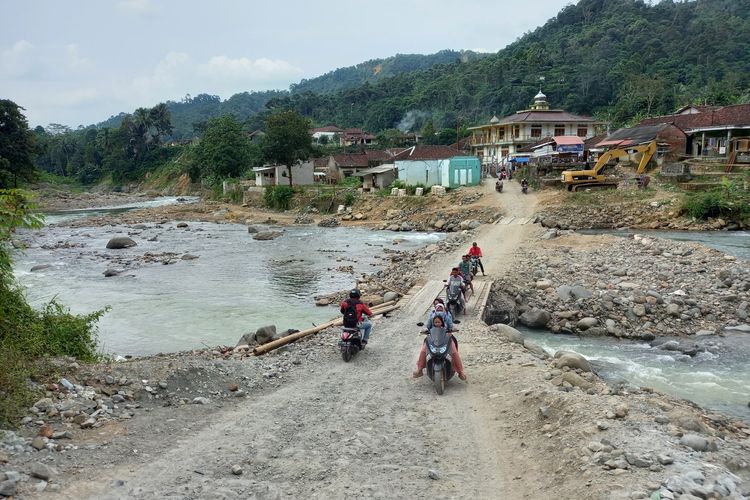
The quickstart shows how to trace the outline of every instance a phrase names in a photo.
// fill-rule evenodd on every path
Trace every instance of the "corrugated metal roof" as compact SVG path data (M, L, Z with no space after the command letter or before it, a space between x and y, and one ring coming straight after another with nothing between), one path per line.
M373 167L366 169L360 171L355 174L356 176L360 176L372 174L384 173L396 169L395 164L385 164L379 166Z
M583 138L576 136L554 136L553 141L558 145L573 145L584 144Z

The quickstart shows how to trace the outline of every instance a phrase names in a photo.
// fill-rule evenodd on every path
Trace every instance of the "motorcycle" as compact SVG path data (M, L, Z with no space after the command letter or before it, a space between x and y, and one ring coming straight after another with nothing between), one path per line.
M497 181L499 182L496 182L496 186L495 187L497 192L502 192L503 188L503 184L501 181Z
M528 186L527 184L523 184L522 187L522 192L523 194L527 194L528 190Z
M349 362L362 348L362 340L360 328L358 327L342 327L341 338L339 345L342 354L342 358L345 362Z
M455 373L452 364L450 349L451 336L445 327L432 327L429 331L425 340L427 351L427 357L426 370L427 374L432 381L435 389L438 395L442 395L444 391L447 381L451 379Z
M456 318L463 310L461 302L461 296L462 292L460 286L457 285L447 286L446 296L447 296L446 304L446 308L453 318Z
M478 272L478 257L474 256L470 256L471 266L471 272L473 278Z

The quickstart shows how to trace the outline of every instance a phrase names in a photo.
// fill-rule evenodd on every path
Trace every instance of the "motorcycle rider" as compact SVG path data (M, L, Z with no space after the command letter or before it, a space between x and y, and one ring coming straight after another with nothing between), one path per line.
M486 276L481 259L483 256L482 250L478 246L477 242L473 242L471 247L468 252L469 257L476 257L478 266L480 268L483 276Z
M433 310L429 313L428 318L425 324L425 332L429 332L429 329L432 327L434 318L438 316L442 318L443 322L450 332L454 329L454 324L452 316L450 312L446 308L444 303L442 299L436 298L434 302Z
M451 363L454 370L458 375L461 380L466 381L467 379L464 371L464 367L458 352L457 343L451 334L450 349ZM413 378L418 378L423 375L423 371L426 366L427 360L427 354L426 339L422 344L418 358L416 369L413 373ZM442 315L436 315L433 319L432 328L447 328Z
M523 178L521 182L522 191L525 192L528 190L528 182L526 178Z
M367 305L360 301L361 294L359 289L352 289L349 294L349 298L341 302L340 307L340 311L343 315L351 307L355 308L357 319L357 327L364 332L361 341L361 347L363 350L368 342L372 324L369 318L373 314ZM364 319L363 314L368 317Z
M465 310L465 282L462 276L458 267L453 267L451 273L446 284L446 288L450 290L454 287L460 287L459 300L462 310Z
M470 256L468 254L463 256L462 255L462 260L459 264L459 270L465 282L469 287L474 294L474 289L472 281L471 266Z
M503 188L503 181L500 177L496 182L496 191L501 192Z

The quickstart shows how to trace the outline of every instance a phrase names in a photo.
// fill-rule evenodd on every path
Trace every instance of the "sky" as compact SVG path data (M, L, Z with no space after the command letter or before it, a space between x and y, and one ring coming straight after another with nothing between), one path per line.
M3 28L0 32L0 99L9 99L22 107L31 127L56 123L74 127L101 122L118 113L202 93L217 95L225 99L238 92L289 88L290 84L372 59L402 54L430 54L445 49L496 52L553 17L572 0L536 0L530 3L505 0L474 0L467 2L436 0L384 0L365 2L334 0L287 0L282 3L252 0L215 0L211 2L192 0L2 0Z

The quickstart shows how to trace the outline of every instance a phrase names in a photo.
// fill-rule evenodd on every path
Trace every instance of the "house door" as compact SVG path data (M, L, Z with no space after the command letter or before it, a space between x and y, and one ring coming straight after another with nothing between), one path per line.
M460 174L458 169L457 169L455 170L454 171L454 180L453 184L457 186L458 185L460 185Z
M468 170L467 173L468 186L473 184L473 170Z
M466 171L465 169L461 169L460 172L460 177L461 181L460 184L462 185L466 185L467 175L466 176Z

